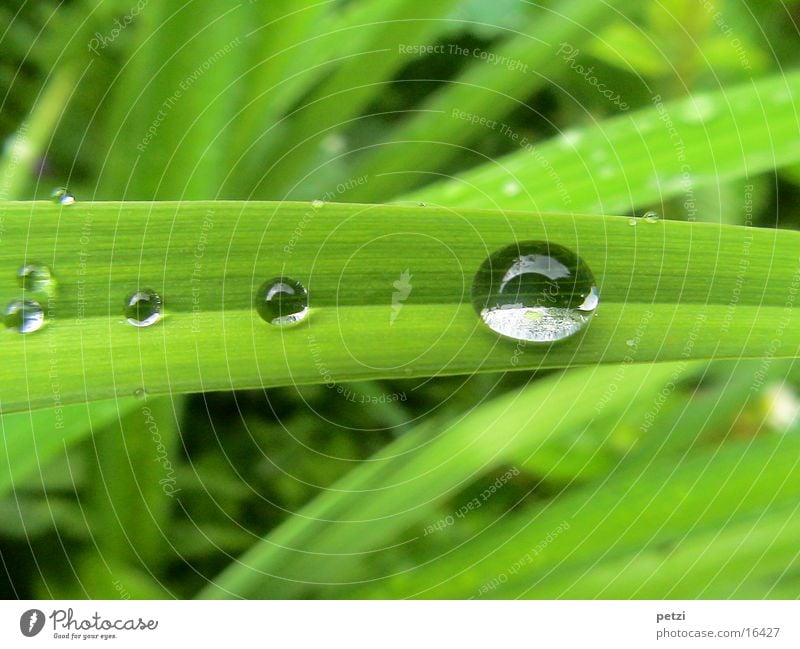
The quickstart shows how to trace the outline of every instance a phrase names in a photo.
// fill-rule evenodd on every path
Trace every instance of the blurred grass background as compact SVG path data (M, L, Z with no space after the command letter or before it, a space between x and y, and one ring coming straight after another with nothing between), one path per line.
M69 406L61 421L53 410L4 415L0 459L0 592L7 598L292 597L797 597L800 591L797 539L800 486L800 376L793 360L731 361L642 365L303 387ZM231 4L194 0L179 4L124 0L6 1L0 8L0 139L0 200L46 198L55 186L68 186L79 200L317 199L379 202L425 200L457 205L638 214L654 208L665 217L795 229L799 225L800 153L783 138L754 137L746 115L773 101L796 123L797 99L778 82L797 68L799 2L664 0L635 6L609 1L442 0L422 4L395 0L255 1ZM658 119L651 133L618 120L690 96L713 96L675 127L687 137L686 161ZM738 110L738 120L715 132L713 115ZM772 77L770 98L748 89ZM435 184L460 173L472 185ZM687 184L674 176L686 162L691 172ZM15 444L37 454L15 455Z

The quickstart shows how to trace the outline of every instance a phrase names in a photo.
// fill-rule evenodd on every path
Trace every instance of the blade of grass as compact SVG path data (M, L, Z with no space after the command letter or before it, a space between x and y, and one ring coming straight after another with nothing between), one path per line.
M794 305L798 277L797 232L662 221L631 226L626 218L591 215L563 215L336 204L319 208L293 203L81 203L64 209L43 202L1 204L7 234L0 262L8 270L0 279L0 290L10 299L18 294L14 271L23 261L54 257L51 265L62 287L51 323L35 335L21 336L7 330L2 341L7 367L0 375L0 405L4 412L48 403L52 390L48 376L53 364L61 377L63 402L128 395L143 389L152 394L375 378L421 376L621 362L631 353L627 342L645 328L635 361L739 357L795 357L800 341ZM516 241L551 240L577 251L593 270L602 296L598 316L583 334L556 345L522 347L498 337L483 326L466 297L475 271L488 253ZM253 307L255 291L267 278L287 273L310 288L312 314L306 323L290 330L264 324ZM166 318L153 328L137 329L121 321L123 299L139 287L152 287L164 297ZM390 325L392 284L406 267L416 272L413 296L404 304L402 316ZM450 234L447 249L439 242L443 230ZM707 286L689 278L715 277ZM733 267L730 259L746 259Z
M593 485L534 509L499 520L446 557L394 579L385 586L370 590L369 597L537 597L537 586L546 584L556 570L588 571L602 562L629 556L661 544L678 543L690 533L708 533L728 525L751 523L766 510L795 507L800 486L799 440L789 436L772 435L752 442L736 443L687 457L683 462L654 464L646 473L639 467L622 468L600 486Z
M400 47L413 43L416 47L430 44L447 24L440 19L448 14L455 4L455 0L443 0L433 3L415 4L400 0L386 0L375 14L363 17L371 22L356 27L342 34L342 38L355 38L361 41L363 49L340 65L337 70L324 80L290 117L286 133L277 149L279 156L265 173L264 181L266 194L278 198L290 197L298 193L293 190L302 177L313 170L320 140L357 114L377 95L384 90L384 85L409 58L401 52Z
M495 52L498 63L479 61L421 105L417 113L398 126L387 138L387 144L367 156L354 175L374 174L369 186L355 188L345 195L348 200L377 202L394 196L424 181L427 173L441 170L451 160L463 154L465 147L486 134L485 126L472 126L467 122L453 117L453 110L462 115L476 115L489 123L501 120L535 91L557 80L568 68L555 51L563 41L579 49L583 43L596 37L597 30L614 17L616 0L572 0L558 3L557 8L540 8L518 34L500 44Z
M627 411L632 403L647 409L665 379L676 372L674 363L657 366L630 366L625 381L620 382L617 367L588 368L546 378L523 389L481 404L452 422L426 422L388 446L369 462L359 466L254 546L201 592L200 597L295 597L325 584L336 585L376 577L367 564L370 555L382 549L410 544L424 534L424 528L460 508L461 501L445 510L445 503L477 476L513 462L518 469L553 479L597 476L608 470L634 439L616 439L615 428L634 416ZM585 407L565 411L553 394L569 393ZM619 390L609 391L609 384L618 384ZM605 418L598 417L598 405Z
M3 442L0 446L0 495L7 493L18 483L27 482L36 475L36 470L46 465L48 460L64 452L64 448L84 438L94 430L100 429L124 416L137 405L137 401L131 398L52 408L31 412L14 413L0 417L0 427Z
M457 179L440 182L407 195L405 199L486 208L602 211L606 213L625 213L643 204L658 204L666 197L685 196L684 216L695 217L693 189L730 179L750 177L767 170L799 161L800 155L800 120L795 99L800 95L800 73L794 72L676 101L657 103L653 107L569 132L545 142L524 146L522 150L461 174Z

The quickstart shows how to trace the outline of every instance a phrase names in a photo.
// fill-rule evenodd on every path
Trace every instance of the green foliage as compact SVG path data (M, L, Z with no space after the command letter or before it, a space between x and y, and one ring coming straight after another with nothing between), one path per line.
M0 406L0 592L9 597L130 598L189 597L796 598L800 585L796 554L800 404L797 315L800 140L797 31L793 3L669 0L637 6L595 0L410 3L392 0L221 3L193 0L179 7L151 1L137 12L129 1L13 2L1 8L0 208L0 293L7 302L23 295L15 273L25 261L50 265L59 287L45 297L47 325L31 335L1 331ZM595 318L582 334L549 347L500 339L482 325L469 300L472 277L488 254L517 240L550 240L576 251L593 270L602 298ZM254 309L254 293L265 279L287 274L310 289L310 317L292 329L266 324ZM164 318L138 330L123 321L123 300L144 286L164 297ZM66 185L78 200L68 207L39 200ZM408 275L411 289L398 310L394 283ZM661 214L655 223L638 217L649 209Z

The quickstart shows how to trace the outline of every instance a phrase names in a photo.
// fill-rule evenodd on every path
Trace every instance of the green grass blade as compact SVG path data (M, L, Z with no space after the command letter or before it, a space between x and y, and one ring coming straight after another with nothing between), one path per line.
M555 570L587 571L606 561L612 561L660 546L678 543L692 533L705 534L729 525L751 524L765 511L795 507L800 483L800 464L797 460L800 441L790 436L773 435L751 442L732 443L721 448L692 455L675 463L657 462L645 472L640 467L622 468L599 487L593 485L540 507L496 522L487 533L479 534L443 559L408 573L369 594L380 597L537 597L537 588L541 585L544 598L553 594L547 591L548 580Z
M340 65L338 69L325 79L304 102L303 106L290 116L287 131L278 149L278 158L266 173L265 184L268 195L277 198L296 197L295 185L316 166L320 140L358 114L377 95L385 91L385 85L400 67L408 62L408 57L400 52L400 48L409 44L429 45L447 24L443 19L456 4L454 0L443 0L433 3L409 3L404 0L386 0L375 14L366 18L372 22L358 29L370 37L365 38L348 30L341 37L359 39L363 49Z
M45 466L50 459L64 452L65 446L69 446L91 434L92 430L98 430L117 420L137 405L137 401L133 399L117 399L87 404L55 407L28 413L15 413L0 417L0 428L2 435L0 446L0 496L17 484L35 477L37 469ZM51 388L51 400L59 395Z
M52 322L36 335L21 336L8 329L2 341L6 370L0 374L0 405L4 411L47 405L53 391L48 376L54 366L61 378L64 403L133 394L140 389L155 394L385 377L421 376L621 362L632 354L628 340L641 337L634 361L797 355L800 328L794 326L800 233L662 221L631 226L627 218L418 208L332 204L319 208L293 203L81 203L67 208L41 203L4 203L5 243L0 260L7 271L0 279L0 289L9 301L20 293L14 271L25 261L49 262L62 288L51 306ZM546 239L576 250L593 270L602 296L598 315L583 334L554 346L521 346L492 334L481 323L468 300L472 276L488 253L517 241ZM253 307L255 290L264 280L284 273L304 283L310 291L312 312L307 322L290 330L264 324ZM132 291L152 287L164 297L166 317L154 327L137 329L122 322L122 302ZM407 267L414 275L414 289L396 322L390 321L393 284ZM689 280L693 277L714 277L713 284ZM441 232L448 232L448 246L441 244Z
M492 51L498 63L478 61L419 107L417 113L401 124L386 138L387 143L365 159L353 176L376 174L369 187L358 187L346 195L348 200L377 201L392 197L424 181L428 172L439 172L450 160L463 156L466 146L486 135L486 126L471 126L465 120L453 118L453 111L484 118L487 123L503 119L506 115L519 108L532 93L568 73L568 67L555 52L563 41L579 48L585 42L594 38L598 29L614 16L614 1L573 0L558 3L555 9L539 9L519 31Z
M630 418L624 413L634 398L645 408L660 389L661 382L676 371L674 364L631 366L619 389L610 394L607 387L616 381L617 367L588 368L544 379L525 388L479 405L452 423L428 422L401 437L369 461L359 466L254 546L199 594L203 597L295 597L311 589L377 577L367 564L369 556L380 549L412 543L425 534L425 528L464 504L446 505L464 486L487 472L504 472L507 465L551 479L599 476L610 468L628 443L614 437L613 426ZM552 394L567 393L588 407L564 411ZM604 412L615 425L596 424L597 412L591 405L602 403ZM646 379L650 387L639 388Z
M409 194L406 198L450 205L513 209L579 210L625 213L641 205L660 203L666 196L686 197L681 216L696 217L693 190L728 179L747 177L800 160L800 123L795 99L800 96L800 73L794 72L658 105L590 126L573 130L545 142L527 144L523 149L459 175L458 179L441 182Z

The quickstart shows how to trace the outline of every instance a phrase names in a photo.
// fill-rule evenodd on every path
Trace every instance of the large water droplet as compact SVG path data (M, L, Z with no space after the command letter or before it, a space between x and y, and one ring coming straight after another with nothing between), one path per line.
M32 263L28 263L19 268L17 275L19 286L28 292L43 292L52 295L55 288L55 279L49 267L42 264Z
M554 342L569 337L584 328L598 305L599 295L592 273L586 263L572 251L560 245L543 241L529 241L511 245L494 253L483 262L473 280L472 293L473 306L487 326L495 332L514 339L536 342Z
M256 295L256 305L257 311L262 319L271 324L282 326L289 325L302 321L308 315L308 295L304 286L299 282L287 277L278 277L270 280L261 285Z
M44 309L37 301L26 299L16 299L8 304L4 312L4 323L6 327L19 333L26 334L35 332L42 328L45 323Z
M145 327L153 325L161 319L162 301L159 295L154 291L150 289L142 289L136 291L126 298L124 306L124 314L128 323L137 327Z
M57 188L52 192L51 197L54 202L61 205L71 205L75 203L75 198L70 194L66 188Z
M645 222L650 223L655 223L659 222L660 218L659 214L654 211L648 211L643 214L642 218Z

